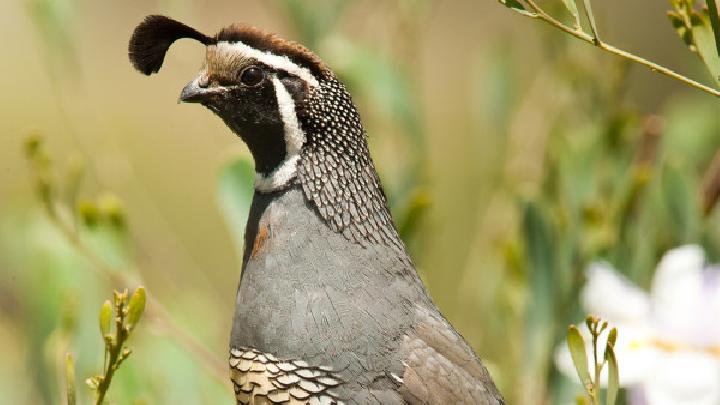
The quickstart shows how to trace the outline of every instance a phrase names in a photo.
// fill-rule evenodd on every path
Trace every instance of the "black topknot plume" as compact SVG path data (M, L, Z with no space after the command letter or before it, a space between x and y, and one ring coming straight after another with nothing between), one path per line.
M165 55L171 44L175 41L182 38L189 38L197 40L207 46L216 43L215 39L207 36L184 24L162 15L150 15L145 18L135 29L129 43L128 53L131 62L137 70L146 75L158 72L163 63Z

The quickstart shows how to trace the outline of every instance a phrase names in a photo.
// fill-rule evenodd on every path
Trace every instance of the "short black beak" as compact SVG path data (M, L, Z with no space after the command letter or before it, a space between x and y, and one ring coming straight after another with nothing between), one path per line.
M200 86L200 79L196 78L184 87L181 92L178 102L195 103L201 103L208 100L214 96L222 93L225 89L222 87L204 87Z

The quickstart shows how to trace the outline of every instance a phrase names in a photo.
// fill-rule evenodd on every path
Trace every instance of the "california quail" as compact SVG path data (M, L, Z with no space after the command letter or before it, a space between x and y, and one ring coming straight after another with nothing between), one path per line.
M488 372L467 343L442 316L425 291L393 223L381 185L368 150L365 134L357 111L347 90L322 60L301 45L248 26L233 24L211 38L177 21L154 14L138 25L129 43L129 58L137 70L148 75L159 71L168 48L178 38L193 38L207 46L205 62L200 74L181 91L180 101L202 104L220 117L249 147L256 165L255 192L246 229L243 263L230 342L230 367L237 403L359 403L504 404Z

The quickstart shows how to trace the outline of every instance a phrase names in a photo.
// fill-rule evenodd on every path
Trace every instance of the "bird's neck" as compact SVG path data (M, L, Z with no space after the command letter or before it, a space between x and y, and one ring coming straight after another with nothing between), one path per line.
M331 229L342 234L348 239L363 245L379 244L391 247L400 254L406 256L404 245L397 232L387 204L387 200L369 152L366 136L357 110L349 94L342 83L335 78L321 81L313 96L303 102L298 117L305 140L297 167L297 177L307 199Z
M363 224L359 223L363 210L356 205L342 207L342 203L326 204L320 209L313 199L308 198L300 179L286 188L268 193L255 191L245 233L244 265L249 260L272 256L271 249L276 254L291 242L299 243L298 239L329 238L339 244L338 240L345 240L343 249L383 251L382 256L402 264L402 268L412 268L412 263L391 222L386 225L370 219ZM348 225L338 224L335 219L344 216L351 219ZM336 214L328 215L331 211Z
M334 231L343 234L346 238L363 246L374 244L387 245L402 255L406 255L404 245L397 232L379 179L369 155L365 154L366 159L359 159L355 156L345 156L332 153L322 148L305 150L298 164L298 180L306 199L327 225Z

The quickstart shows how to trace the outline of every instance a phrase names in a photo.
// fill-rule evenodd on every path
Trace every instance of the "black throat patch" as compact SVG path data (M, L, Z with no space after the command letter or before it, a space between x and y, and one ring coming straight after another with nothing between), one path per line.
M255 164L255 171L262 174L268 174L280 165L286 156L285 132L284 125L278 111L278 105L273 86L269 85L251 92L241 93L232 93L222 101L205 105L222 119L228 127L244 141L253 156ZM251 121L248 117L253 117Z
M299 113L300 123L307 137L298 167L298 176L306 197L315 207L321 216L332 229L343 234L346 238L365 246L369 244L381 244L389 246L406 258L405 249L395 227L387 205L387 201L369 152L365 134L357 111L345 86L334 77L320 80L320 87L314 90L303 103Z

